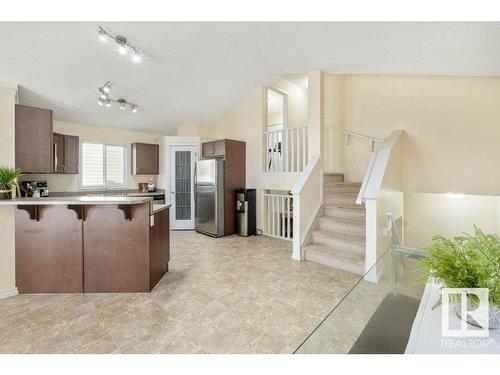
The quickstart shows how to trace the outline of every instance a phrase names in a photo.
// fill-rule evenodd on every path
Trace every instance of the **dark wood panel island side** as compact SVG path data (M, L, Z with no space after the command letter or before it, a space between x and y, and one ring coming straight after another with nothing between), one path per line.
M77 198L43 198L38 199L22 198L12 200L11 204L17 204L16 217L16 282L20 293L91 293L150 292L168 270L169 254L169 205L151 206L149 198L117 198L101 199L94 202L90 200L82 200Z

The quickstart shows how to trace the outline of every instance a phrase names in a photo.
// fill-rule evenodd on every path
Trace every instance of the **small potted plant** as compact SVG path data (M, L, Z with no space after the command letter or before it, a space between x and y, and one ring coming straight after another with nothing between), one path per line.
M500 237L495 234L487 234L475 227L475 234L467 234L450 239L440 236L434 236L432 244L423 248L427 252L427 256L420 261L419 267L423 272L422 281L426 281L430 278L433 278L447 288L489 288L489 329L500 328ZM469 310L474 310L478 303L476 295L468 295ZM477 325L469 316L467 322ZM460 310L457 303L456 313L460 316Z
M18 185L17 179L22 175L21 170L19 169L4 167L0 167L0 199L12 199L12 192Z

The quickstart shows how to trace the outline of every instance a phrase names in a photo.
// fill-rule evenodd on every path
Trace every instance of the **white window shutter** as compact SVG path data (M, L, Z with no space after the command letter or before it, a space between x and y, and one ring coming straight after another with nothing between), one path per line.
M96 143L82 143L82 172L81 183L82 187L95 186L99 186L104 185L104 145Z
M106 145L106 184L125 184L125 146Z

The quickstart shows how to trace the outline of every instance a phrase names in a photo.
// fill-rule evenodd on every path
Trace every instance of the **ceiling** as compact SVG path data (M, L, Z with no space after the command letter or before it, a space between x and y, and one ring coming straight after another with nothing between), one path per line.
M207 124L216 120L238 103L257 86L270 84L281 75L303 73L316 68L331 73L473 75L500 75L500 23L251 23L120 22L84 23L14 23L2 22L0 26L0 80L20 84L19 98L22 104L53 108L55 119L167 134L180 124ZM97 38L97 25L103 25L110 33L123 35L144 53L146 59L139 65L133 65L117 54L114 42L100 43ZM124 98L139 105L139 113L133 114L115 107L107 108L97 106L97 88L108 80L113 81L112 96Z

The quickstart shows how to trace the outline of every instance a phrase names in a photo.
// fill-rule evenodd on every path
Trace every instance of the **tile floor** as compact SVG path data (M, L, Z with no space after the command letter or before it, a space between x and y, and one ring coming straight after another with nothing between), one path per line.
M234 236L215 239L193 232L172 232L170 270L150 294L96 294L22 295L0 300L0 353L292 353L359 278L355 275L310 262L297 262L290 259L292 243L264 236L245 238Z

